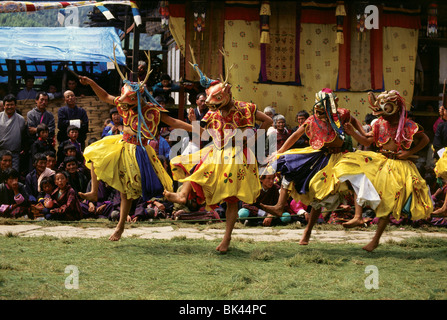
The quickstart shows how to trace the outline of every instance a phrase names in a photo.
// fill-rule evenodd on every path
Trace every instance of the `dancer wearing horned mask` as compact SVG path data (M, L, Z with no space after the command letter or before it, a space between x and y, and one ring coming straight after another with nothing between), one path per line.
M80 197L96 202L98 186L98 179L103 181L121 193L120 219L114 233L110 236L109 240L116 241L121 238L130 208L133 200L142 196L146 201L155 196L162 196L163 190L173 190L173 182L163 167L155 152L148 142L156 135L158 125L161 121L171 127L192 131L192 126L184 122L169 116L166 109L159 105L146 89L144 84L149 76L150 70L142 82L132 82L126 79L120 71L119 67L114 56L114 61L116 68L123 80L124 84L121 90L121 95L116 97L109 94L93 80L87 77L79 76L81 84L90 86L101 101L114 105L123 119L123 135L116 135L108 136L88 146L85 150L84 155L86 162L91 164L92 186L92 191L88 193L80 193Z
M261 122L260 129L267 129L272 123L271 118L258 110L255 104L232 99L231 86L227 80L213 80L206 77L195 62L194 53L192 52L193 61L192 66L199 75L201 85L206 88L207 99L205 103L210 109L202 119L206 123L205 130L212 138L212 143L193 154L176 157L170 161L174 179L183 183L182 189L177 194L166 190L164 194L169 201L180 203L185 203L190 198L196 197L199 203L206 203L207 208L214 208L224 201L226 205L226 229L224 237L216 249L221 253L226 253L230 245L232 230L237 219L238 205L239 200L248 203L254 203L260 192L260 184L256 157L250 147L243 143L238 143L238 138L247 137L249 130L255 135L248 138L248 143L256 141L254 128L256 120ZM226 77L228 78L229 67Z

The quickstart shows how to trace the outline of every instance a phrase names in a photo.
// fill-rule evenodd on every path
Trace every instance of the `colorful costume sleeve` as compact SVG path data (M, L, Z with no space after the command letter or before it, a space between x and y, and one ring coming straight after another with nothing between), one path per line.
M336 139L337 135L333 129L328 121L324 121L320 120L315 116L310 116L304 123L306 135L309 137L309 142L313 149L319 149L323 147L325 143L329 143L334 141ZM351 118L350 111L347 109L342 108L338 108L337 111L342 124L349 122Z

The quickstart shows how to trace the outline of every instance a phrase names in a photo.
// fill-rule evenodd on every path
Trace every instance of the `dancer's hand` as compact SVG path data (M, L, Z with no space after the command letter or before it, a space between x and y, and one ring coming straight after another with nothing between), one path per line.
M355 131L355 129L353 125L349 122L348 122L344 124L344 131L349 135L353 135L353 134Z
M397 155L397 159L402 160L406 160L413 154L408 151L404 150L400 151Z
M85 76L79 76L79 78L78 78L80 83L83 85L89 85L90 83L90 81L91 79Z

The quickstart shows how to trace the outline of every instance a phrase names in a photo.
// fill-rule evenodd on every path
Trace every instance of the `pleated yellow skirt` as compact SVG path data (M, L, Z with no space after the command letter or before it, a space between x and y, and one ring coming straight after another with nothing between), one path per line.
M289 150L281 154L277 154L277 158L284 156L290 156L308 154L320 152L323 156L328 158L327 164L310 179L308 192L304 193L300 193L296 190L294 182L291 182L288 189L292 198L296 201L300 201L307 205L311 205L315 208L319 208L324 207L329 210L336 209L346 194L349 190L347 184L338 181L336 182L327 178L333 176L333 169L335 165L343 155L343 153L324 154L324 152L318 149L314 149L310 146L305 148L298 148ZM337 183L336 189L333 184Z
M186 155L181 155L176 157L171 160L171 168L174 180L181 182L190 181L199 200L204 201L207 208L212 208L225 201L234 201L239 200L249 204L254 203L259 195L261 188L258 171L258 168L255 156L250 149L243 150L242 147L236 146L237 147L219 149L212 146L208 146L195 153Z
M121 135L114 135L105 137L85 148L84 157L87 164L92 163L98 179L103 181L113 188L122 193L126 193L128 199L138 199L142 194L142 189L140 169L135 155L137 146L133 144L123 141ZM164 188L169 191L173 191L173 185L171 177L167 173L152 147L148 145L144 147L148 155L150 163Z
M441 158L437 161L434 169L436 176L436 177L441 178L444 180L447 180L447 152L444 152Z
M323 197L331 193L337 192L337 187L344 177L354 177L360 175L365 175L369 183L370 182L380 198L378 206L374 209L377 217L384 217L391 213L396 219L400 219L402 215L409 216L412 220L416 220L429 218L433 210L433 205L429 189L425 181L421 176L413 162L406 160L396 160L390 159L379 153L368 151L357 151L344 154L332 169L332 173L324 175L324 172L320 172L313 178L320 181L321 190L325 190L319 195ZM375 192L365 192L363 201L369 201L368 196ZM410 215L406 213L410 211ZM326 187L322 185L329 185Z

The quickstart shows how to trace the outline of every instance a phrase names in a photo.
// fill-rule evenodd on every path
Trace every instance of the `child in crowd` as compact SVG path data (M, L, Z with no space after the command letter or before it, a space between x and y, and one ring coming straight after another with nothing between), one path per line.
M106 136L117 134L122 134L124 129L121 116L118 112L117 108L115 107L110 110L110 115L111 119L110 120L105 126L102 133L101 138L105 137Z
M33 160L33 164L34 168L31 172L26 175L25 181L26 189L29 195L29 199L31 203L35 204L37 203L38 193L41 191L39 186L41 181L44 177L54 175L55 172L47 167L47 159L45 155L41 153L39 153L34 156Z
M30 209L29 197L25 187L19 180L20 175L18 171L13 168L8 168L3 172L4 176L4 182L0 184L0 216L5 217L10 217L15 218L28 215L32 216Z
M64 160L64 169L69 175L69 183L72 188L77 192L75 193L82 192L86 192L89 181L89 180L79 169L78 163L76 159L77 158L70 156L72 157L66 157Z
M38 201L36 205L32 205L31 209L33 210L34 214L34 218L45 217L50 211L53 207L54 203L51 197L51 195L54 191L56 187L54 180L54 175L44 177L41 181L39 186L41 191L39 192Z
M64 141L60 143L57 156L58 164L59 165L62 163L66 155L66 153L64 157L65 150L65 146L69 145L73 145L75 147L76 151L76 157L79 162L83 164L84 163L84 159L82 150L81 143L78 142L79 132L79 128L73 125L69 125L67 129L67 134L69 139Z
M54 200L54 207L50 211L45 217L45 219L50 220L62 220L67 221L80 220L82 217L81 205L76 192L69 184L69 174L64 171L58 171L55 176L55 180L56 188L50 197Z
M174 99L171 97L171 93L174 92L178 92L180 88L181 87L177 84L172 82L171 78L168 74L164 74L161 76L161 80L160 82L155 84L152 89L154 98L158 96L163 96L167 106L168 106L174 103Z
M40 123L42 124L37 125L37 133L38 139L32 144L31 149L31 159L33 159L36 154L39 153L44 153L48 151L57 152L52 144L52 140L49 139L49 131L48 126L44 123Z
M55 171L57 169L56 164L57 164L56 153L52 151L51 151L44 152L44 153L47 159L47 168L48 168Z

